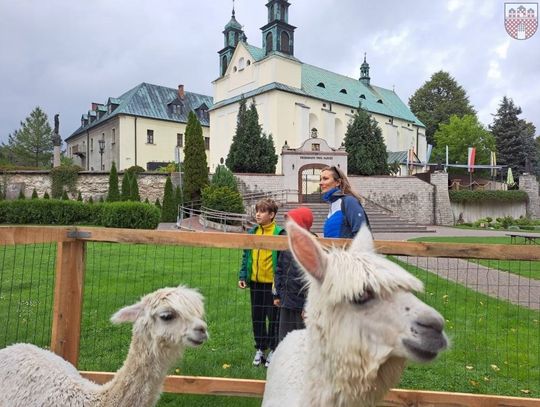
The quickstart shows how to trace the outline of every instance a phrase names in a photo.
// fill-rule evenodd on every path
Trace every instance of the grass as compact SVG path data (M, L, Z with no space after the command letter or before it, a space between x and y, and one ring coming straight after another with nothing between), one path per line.
M121 307L135 302L143 295L160 287L184 284L199 288L205 297L210 340L200 348L188 350L183 360L172 368L171 373L192 375L264 379L265 369L251 366L251 359L254 351L250 319L249 292L236 287L241 250L131 244L87 243L87 250L82 336L79 369L113 371L120 366L127 352L131 329L129 325L113 326L108 318ZM407 264L402 264L425 282L426 290L421 299L441 312L447 320L447 331L452 341L452 348L431 365L409 365L400 384L402 388L540 397L540 313L491 298ZM50 341L50 325L54 276L55 245L0 246L0 320L8 328L0 338L0 346L19 341L31 342L46 347ZM260 399L164 394L158 406L260 406Z
M483 260L472 260L475 262L489 268L501 270L524 277L537 280L540 280L540 261L496 260ZM510 244L511 240L510 237L503 236L483 237L444 237L423 237L412 239L412 241L437 242L483 244ZM521 238L517 238L516 244L525 244L525 239Z

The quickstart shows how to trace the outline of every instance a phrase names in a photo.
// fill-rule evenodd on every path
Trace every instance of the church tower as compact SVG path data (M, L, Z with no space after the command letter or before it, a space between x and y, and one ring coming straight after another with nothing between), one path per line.
M367 86L371 85L370 84L369 68L369 64L366 61L366 54L364 54L364 61L361 66L360 69L360 78L359 80Z
M290 55L294 55L294 31L296 27L288 24L288 10L290 3L286 0L268 0L266 6L268 9L268 22L265 26L261 27L263 39L263 48L266 55L276 51Z
M232 15L230 20L225 27L223 32L224 36L224 48L218 52L220 61L220 76L224 75L226 71L231 59L235 49L239 41L244 41L248 40L243 31L242 26L235 18L234 2L233 5Z

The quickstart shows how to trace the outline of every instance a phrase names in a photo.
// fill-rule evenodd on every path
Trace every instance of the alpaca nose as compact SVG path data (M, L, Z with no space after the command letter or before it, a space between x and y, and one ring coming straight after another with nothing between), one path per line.
M429 317L426 316L415 321L415 324L420 328L424 330L432 330L438 333L442 332L444 328L444 321L442 317L429 316Z
M208 337L207 327L206 324L202 323L204 324L200 324L195 327L194 330L202 339L207 339Z

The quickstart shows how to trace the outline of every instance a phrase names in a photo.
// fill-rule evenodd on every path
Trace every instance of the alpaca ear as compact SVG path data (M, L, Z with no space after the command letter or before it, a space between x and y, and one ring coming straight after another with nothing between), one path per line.
M318 281L323 281L325 272L327 259L326 255L319 244L311 234L296 224L293 220L289 220L286 227L287 231L290 249L298 263L302 266L302 268Z
M128 322L135 322L135 321L143 310L143 306L142 302L138 302L138 303L125 307L117 311L110 319L112 323L117 324Z
M359 252L374 252L373 238L370 230L366 223L363 223L360 229L349 247L349 251Z

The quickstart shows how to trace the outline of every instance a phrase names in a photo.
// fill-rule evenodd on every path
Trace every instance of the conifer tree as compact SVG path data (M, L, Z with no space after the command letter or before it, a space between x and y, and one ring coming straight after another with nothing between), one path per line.
M109 176L109 187L107 199L108 202L115 202L120 200L120 197L118 183L118 173L117 171L115 162L113 160Z
M36 190L34 187L31 197L31 199L38 199L38 195Z
M178 209L179 204L180 205L182 205L183 201L182 191L180 187L181 186L176 186L175 191L175 204Z
M388 175L389 171L386 147L381 130L376 122L369 113L360 107L355 114L348 126L344 142L346 150L348 154L348 173L358 175Z
M162 207L159 199L159 198L156 198L156 200L154 204L161 212Z
M87 201L88 204L93 204L94 202L93 198L92 197L91 195Z
M504 96L494 117L494 120L490 127L492 133L495 138L497 149L497 163L510 166L516 175L525 171L526 164L532 159L535 164L536 160L534 147L534 130L523 120L518 117L522 112L521 108L515 105L512 99Z
M470 103L466 92L448 72L440 71L433 74L430 79L411 96L409 100L409 105L411 110L419 120L423 122L426 126L426 135L427 143L435 145L434 133L439 129L440 124L447 123L451 116L454 115L461 117L468 114L473 115L477 115Z
M126 201L130 200L131 194L131 176L130 172L126 171L125 170L123 177L122 176L121 189L121 199L122 201Z
M12 163L20 165L39 167L48 167L51 163L53 149L52 136L52 130L49 124L47 115L42 111L40 107L36 107L24 121L20 123L21 127L8 136L8 147L12 155Z
M278 159L275 149L274 143L271 135L267 136L263 133L255 103L255 101L252 102L248 110L246 111L245 100L241 100L237 120L237 128L230 147L226 162L227 167L234 172L246 173L250 172L257 173L275 173L275 169Z
M188 121L185 133L185 148L184 146L185 159L183 163L184 177L183 183L184 201L196 201L200 200L202 190L208 183L208 166L201 124L194 113L190 112L188 116Z
M218 165L213 175L211 180L211 184L220 187L226 186L227 187L234 191L238 191L236 180L233 173L229 169L223 165Z
M166 183L165 182L163 201L161 213L161 222L175 222L177 218L177 208L175 204L175 200L173 190L172 182L170 176L167 176Z
M83 200L81 192L80 191L78 192L77 201L78 201L82 202Z
M130 198L129 198L131 201L140 202L140 197L137 179L137 175L136 173L132 173L130 177L131 181L130 186Z
M43 196L43 199L50 199L50 197L47 191L46 191Z
M26 198L25 194L24 194L22 189L20 189L19 192L18 199L21 200L25 200Z
M68 194L66 190L63 190L63 191L62 195L61 200L69 200L69 198Z

